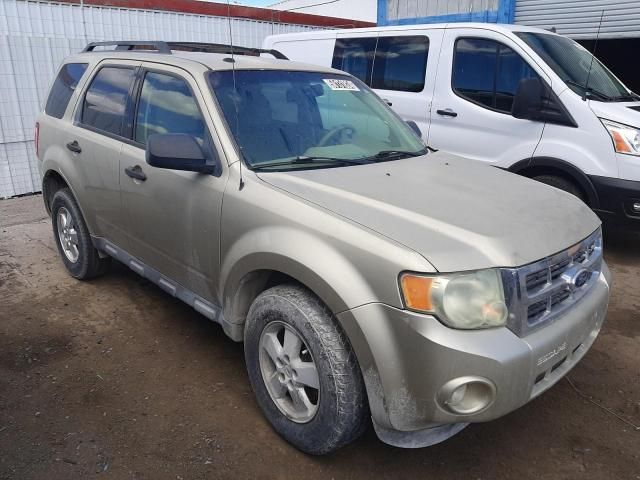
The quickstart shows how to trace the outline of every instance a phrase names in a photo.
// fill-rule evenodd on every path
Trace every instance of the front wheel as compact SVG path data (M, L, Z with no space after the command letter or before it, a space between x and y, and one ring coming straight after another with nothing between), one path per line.
M304 452L317 455L332 452L356 439L366 428L369 415L364 384L356 358L346 337L327 308L309 290L297 285L280 285L265 291L256 298L250 309L245 330L245 357L250 381L260 407L275 430L289 442Z
M539 175L532 178L535 180L550 186L557 188L573 195L577 197L584 202L588 201L580 188L575 184L571 181L559 176L555 175Z

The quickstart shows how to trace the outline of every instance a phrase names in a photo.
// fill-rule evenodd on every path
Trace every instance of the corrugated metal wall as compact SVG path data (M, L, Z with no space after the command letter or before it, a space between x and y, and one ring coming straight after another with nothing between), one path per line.
M499 0L387 0L387 19L391 20L448 15L468 14L472 14L476 12L493 11L498 9Z
M72 5L19 0L0 0L0 199L40 190L33 140L33 129L36 116L44 102L57 67L64 57L81 49L88 41L109 40L173 40L229 43L227 18L169 12ZM259 47L266 36L275 33L286 33L313 29L318 27L263 22L238 18L232 18L233 42L239 45Z
M547 29L555 27L558 33L579 39L595 38L603 11L604 13L600 34L600 38L611 38L640 37L640 1L636 0L567 0L563 1L551 0L517 0L515 12L515 23L538 27Z

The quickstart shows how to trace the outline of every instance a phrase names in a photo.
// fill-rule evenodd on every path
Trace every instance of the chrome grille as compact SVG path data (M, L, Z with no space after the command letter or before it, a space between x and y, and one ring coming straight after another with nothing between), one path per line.
M602 239L601 230L599 229L584 240L566 250L536 262L514 269L502 269L502 274L506 300L509 307L508 327L518 335L523 337L534 330L555 320L587 293L595 283L601 271L602 259Z

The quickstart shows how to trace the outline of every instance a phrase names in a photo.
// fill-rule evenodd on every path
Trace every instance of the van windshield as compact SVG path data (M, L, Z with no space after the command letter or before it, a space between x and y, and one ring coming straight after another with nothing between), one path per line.
M426 154L426 148L421 139L401 120L363 83L350 76L312 72L273 70L212 71L208 77L210 86L220 105L227 124L245 160L251 168L265 171L333 167L398 159Z
M638 100L637 96L628 90L602 63L583 47L576 42L566 37L558 35L527 32L516 32L516 35L524 41L534 50L573 91L580 95L587 94L591 99L601 101L621 101Z

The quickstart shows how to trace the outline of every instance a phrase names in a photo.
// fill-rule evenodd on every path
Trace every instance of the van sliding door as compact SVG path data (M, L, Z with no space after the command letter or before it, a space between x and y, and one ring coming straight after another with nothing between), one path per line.
M404 120L417 122L423 137L428 142L429 130L429 114L435 82L438 55L443 35L443 29L416 30L411 29L376 32L341 33L337 35L333 58L332 67L352 74L374 89Z
M424 140L428 142L429 134L429 115L435 83L437 63L443 33L443 29L416 30L381 31L379 35L373 65L371 86L404 120L416 122L420 129Z

